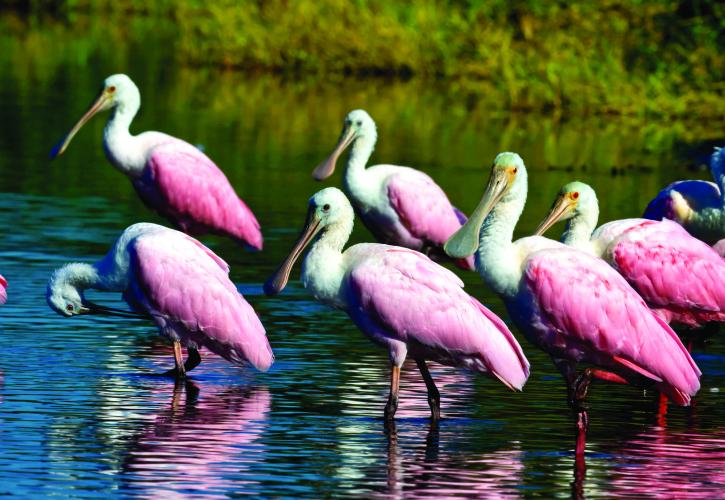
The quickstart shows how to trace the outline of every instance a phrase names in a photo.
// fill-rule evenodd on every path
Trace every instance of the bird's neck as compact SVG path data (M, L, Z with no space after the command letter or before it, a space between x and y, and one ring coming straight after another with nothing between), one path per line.
M352 230L352 213L349 220L326 227L313 243L303 262L301 279L306 289L317 299L334 307L342 308L344 304L341 294L342 282L344 274L342 249L348 240Z
M516 186L500 201L496 205L487 217L482 226L479 235L479 242L477 268L484 280L496 293L504 298L510 298L517 292L521 274L521 260L518 252L513 242L513 233L524 207L526 199L526 186L525 182Z
M568 246L578 248L582 248L589 244L592 234L596 226L598 219L598 210L593 210L589 209L581 212L567 222L565 230L563 233L560 241Z
M139 175L145 166L146 157L141 145L135 136L130 133L129 127L138 110L138 105L120 103L112 109L110 117L104 129L104 148L108 159L116 168L125 174L134 177Z
M64 266L56 271L51 281L58 286L69 285L81 291L91 288L105 290L106 286L97 267L94 265L83 263L72 263Z
M376 140L375 135L365 134L356 138L352 145L350 154L345 168L345 172L343 182L346 191L350 192L364 183L366 170L366 166L373 152Z

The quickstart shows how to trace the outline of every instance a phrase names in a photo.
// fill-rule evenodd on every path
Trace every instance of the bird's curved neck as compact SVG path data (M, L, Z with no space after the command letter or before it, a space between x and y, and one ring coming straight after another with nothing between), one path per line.
M349 220L326 227L312 244L303 262L301 279L304 285L315 298L336 307L342 307L343 302L340 296L342 280L344 274L342 249L348 240L352 230L352 213Z
M598 209L593 209L589 208L579 212L578 214L567 222L565 230L563 233L560 241L568 246L578 247L583 247L589 244L593 232L596 227L598 219Z
M110 117L104 129L104 146L107 157L114 166L125 174L134 176L139 175L145 165L146 160L145 155L135 137L129 132L129 127L139 108L138 104L120 103L112 109Z
M60 268L55 274L53 278L54 283L59 286L64 285L69 285L81 291L90 288L105 290L106 288L104 281L96 265L81 263L72 263Z
M376 136L368 134L363 134L356 138L352 145L350 154L347 161L343 180L346 190L350 191L364 182L366 166L373 152L376 141Z
M521 274L521 260L513 242L513 235L515 227L523 211L527 194L525 178L525 173L523 181L519 183L497 203L484 222L479 233L479 243L477 265L478 270L486 283L499 295L505 298L512 297L517 292ZM520 170L519 175L524 172Z

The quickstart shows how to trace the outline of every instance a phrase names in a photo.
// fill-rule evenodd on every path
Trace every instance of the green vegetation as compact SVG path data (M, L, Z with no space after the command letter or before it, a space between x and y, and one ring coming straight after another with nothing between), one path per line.
M65 0L53 15L65 17L72 26L79 12L122 17L150 16L171 19L178 30L175 38L179 63L195 66L218 66L252 72L271 71L337 80L346 75L363 76L378 75L442 80L455 92L484 97L508 110L563 110L570 112L722 117L725 113L725 4L712 0L611 0L575 2L549 2L542 0L494 0L389 2L385 0L267 0L258 2L183 0L116 0ZM47 3L42 0L16 1L37 16Z

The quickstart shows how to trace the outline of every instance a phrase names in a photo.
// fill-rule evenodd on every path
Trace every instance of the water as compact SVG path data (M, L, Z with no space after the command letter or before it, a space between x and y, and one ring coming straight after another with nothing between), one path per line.
M385 433L381 419L388 388L386 354L366 340L344 315L314 303L295 278L279 298L265 298L260 287L288 251L304 218L307 198L323 185L312 181L310 171L333 147L347 110L365 107L378 122L380 141L372 161L416 166L429 172L464 211L471 211L482 191L488 166L497 152L510 149L520 152L529 165L532 188L519 234L533 231L562 184L575 178L591 182L600 192L603 220L638 215L657 189L676 178L707 178L696 166L712 140L723 139L716 123L649 123L609 117L582 119L504 114L485 102L450 90L440 83L351 80L317 82L246 76L173 66L165 49L141 50L138 26L130 28L128 43L115 31L108 32L106 45L93 42L107 35L97 27L85 37L74 38L57 25L42 25L16 37L2 36L0 93L0 272L10 280L9 301L0 310L0 494L85 497L183 496L410 496L588 496L721 497L725 466L725 405L720 391L725 385L725 341L720 334L694 346L694 356L704 373L701 390L692 408L670 407L662 414L656 393L597 383L593 385L586 463L574 466L574 428L561 381L548 358L520 338L534 369L523 394L513 394L494 381L434 364L432 372L442 393L443 420L438 429L429 427L425 387L413 364L404 367L396 432ZM139 221L164 222L140 203L127 180L109 166L100 147L104 118L96 118L81 131L64 157L51 163L46 154L88 106L104 76L120 70L129 71L141 89L143 104L133 130L161 129L203 146L258 215L266 236L264 253L250 255L220 237L203 239L232 265L231 277L262 317L278 360L266 375L236 367L208 354L186 384L155 376L173 364L170 347L146 321L120 318L60 318L44 304L45 285L52 270L67 261L92 261L103 255L122 228ZM502 305L474 274L461 274L468 290L505 318ZM89 299L123 308L115 294L90 293ZM363 242L370 237L359 224L352 239Z

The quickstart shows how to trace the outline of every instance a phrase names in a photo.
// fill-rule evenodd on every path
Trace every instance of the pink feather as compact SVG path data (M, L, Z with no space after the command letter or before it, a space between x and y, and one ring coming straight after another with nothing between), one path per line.
M419 353L424 357L447 365L461 366L496 377L511 388L521 389L529 375L529 365L519 344L504 323L475 299L463 291L461 279L418 252L384 245L364 245L366 254L348 275L348 287L349 313L355 323L374 340L380 341L380 335L405 343L412 354ZM345 252L357 254L355 246Z
M192 238L170 230L142 234L131 241L128 247L132 277L129 288L124 295L128 302L137 306L141 306L149 312L162 332L172 337L178 336L184 344L194 343L203 346L230 361L240 363L247 361L257 368L264 371L270 367L274 358L262 324L254 311L228 278L228 266L207 248Z
M699 388L700 371L676 335L663 320L653 313L622 277L603 261L576 250L564 247L531 254L525 265L525 283L531 294L528 298L522 296L513 314L530 327L529 334L533 342L553 356L596 364L631 377L635 373L644 376L649 373L654 375L653 382L677 403L686 405Z
M145 203L172 221L184 231L192 234L215 233L230 236L239 242L255 249L261 249L263 242L260 226L251 210L247 206L237 195L225 175L209 158L196 148L183 141L173 138L168 139L150 150L146 167L142 176L133 180L134 186Z

